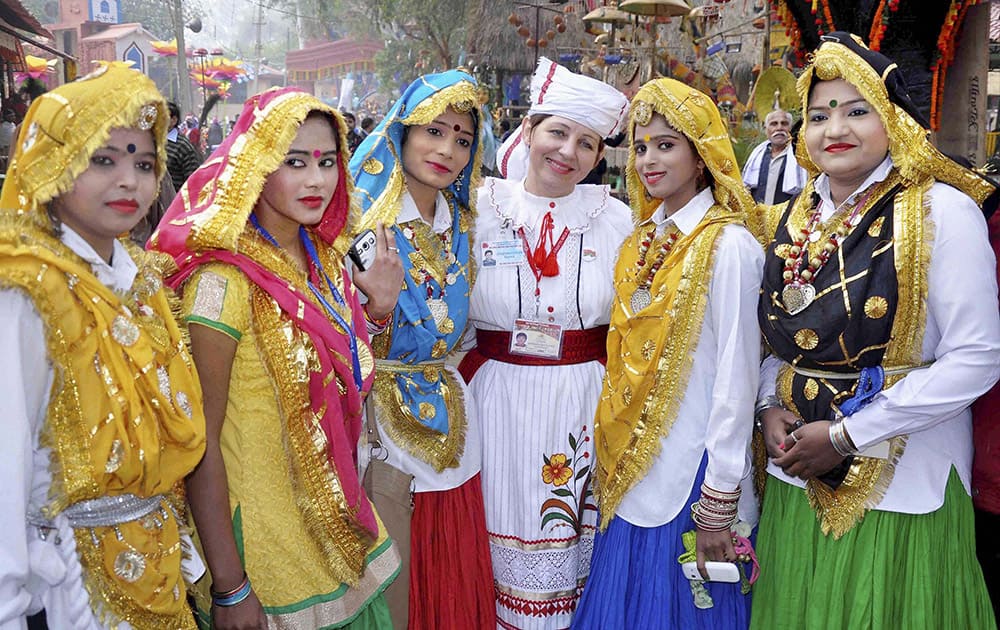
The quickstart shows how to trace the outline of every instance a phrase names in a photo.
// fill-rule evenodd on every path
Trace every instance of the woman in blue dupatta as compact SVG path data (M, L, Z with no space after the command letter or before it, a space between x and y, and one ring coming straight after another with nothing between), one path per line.
M369 322L377 364L368 424L370 465L365 479L393 538L399 541L404 557L403 572L387 594L396 624L412 628L491 628L495 626L492 574L479 473L481 456L478 425L471 416L462 378L444 361L459 343L466 325L475 272L469 237L475 214L469 193L477 188L481 158L477 84L464 72L453 70L418 78L404 92L388 114L358 148L349 164L364 213L362 227L391 226L404 268L404 286L390 319Z

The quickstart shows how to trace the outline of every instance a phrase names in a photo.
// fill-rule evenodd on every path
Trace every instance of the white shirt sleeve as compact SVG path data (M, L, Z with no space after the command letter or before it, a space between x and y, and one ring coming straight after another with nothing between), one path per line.
M917 432L954 417L992 386L1000 377L1000 315L997 298L996 260L988 242L987 226L980 210L970 198L949 186L937 183L930 188L931 218L934 224L933 246L928 273L927 320L923 346L923 361L934 361L929 367L912 371L893 386L879 394L871 404L844 421L845 427L860 450L893 436Z
M706 316L710 320L717 339L715 362L717 371L711 395L705 442L708 455L705 483L713 489L728 492L735 491L749 466L747 454L753 428L753 412L760 374L760 335L757 320L757 305L762 276L764 256L762 249L749 232L741 228L727 227L717 245L716 258Z
M5 483L4 492L0 496L0 608L0 630L24 629L32 598L27 588L30 571L26 519L32 484L32 460L37 431L43 414L48 380L44 333L42 322L26 295L14 290L2 290L0 294L0 346L4 353L4 359L0 364L0 416L4 424L3 438L0 442L0 477Z

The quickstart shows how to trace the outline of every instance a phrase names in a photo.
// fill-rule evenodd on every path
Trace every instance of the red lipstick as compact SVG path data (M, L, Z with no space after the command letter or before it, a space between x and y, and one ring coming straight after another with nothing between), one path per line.
M319 196L305 196L298 199L299 202L308 207L312 209L317 209L322 205L323 201L323 197Z
M825 147L824 151L828 152L835 153L846 151L850 149L855 148L855 145L848 143L835 143Z
M443 174L447 174L451 172L451 170L445 166L439 163L428 161L427 163L431 169L438 173Z
M133 199L118 199L106 203L106 205L123 214L133 214L138 210L139 206L138 202Z

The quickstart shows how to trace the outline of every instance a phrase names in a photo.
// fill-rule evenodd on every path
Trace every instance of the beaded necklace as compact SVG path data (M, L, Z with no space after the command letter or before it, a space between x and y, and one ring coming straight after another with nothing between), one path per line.
M416 283L423 282L426 289L426 302L439 332L449 334L454 331L454 323L449 316L449 309L446 299L447 286L456 283L460 269L456 269L457 256L452 247L454 226L437 235L421 220L417 220L399 230L415 250L410 256L411 265L410 274ZM437 298L434 294L434 287L432 281L436 281L439 288Z
M826 238L821 250L811 257L809 253L809 243L818 243L822 240L822 232L820 223L822 203L817 204L816 208L788 251L788 255L784 259L782 301L789 315L794 316L809 307L816 297L816 290L812 283L814 278L840 246L853 227L860 222L862 209L875 190L875 185L851 209L847 215L839 221L835 230ZM802 260L808 260L807 268L802 269Z
M656 256L647 268L647 255L655 239L656 233L656 226L654 226L639 243L636 270L637 287L631 296L630 303L633 313L637 313L650 305L652 301L650 289L653 279L679 237L679 233L676 228L664 236L656 251ZM641 274L645 268L645 275Z

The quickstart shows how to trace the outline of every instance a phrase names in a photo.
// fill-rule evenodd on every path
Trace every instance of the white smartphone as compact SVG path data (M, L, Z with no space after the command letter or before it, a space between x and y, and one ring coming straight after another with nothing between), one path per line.
M374 261L377 253L376 242L376 236L373 230L367 229L356 237L348 251L348 255L360 271L365 271L370 268Z
M738 568L735 563L707 561L705 564L708 577L708 581L734 583L740 582L740 576ZM688 562L682 564L682 570L685 576L689 580L704 580L698 569L696 562Z

